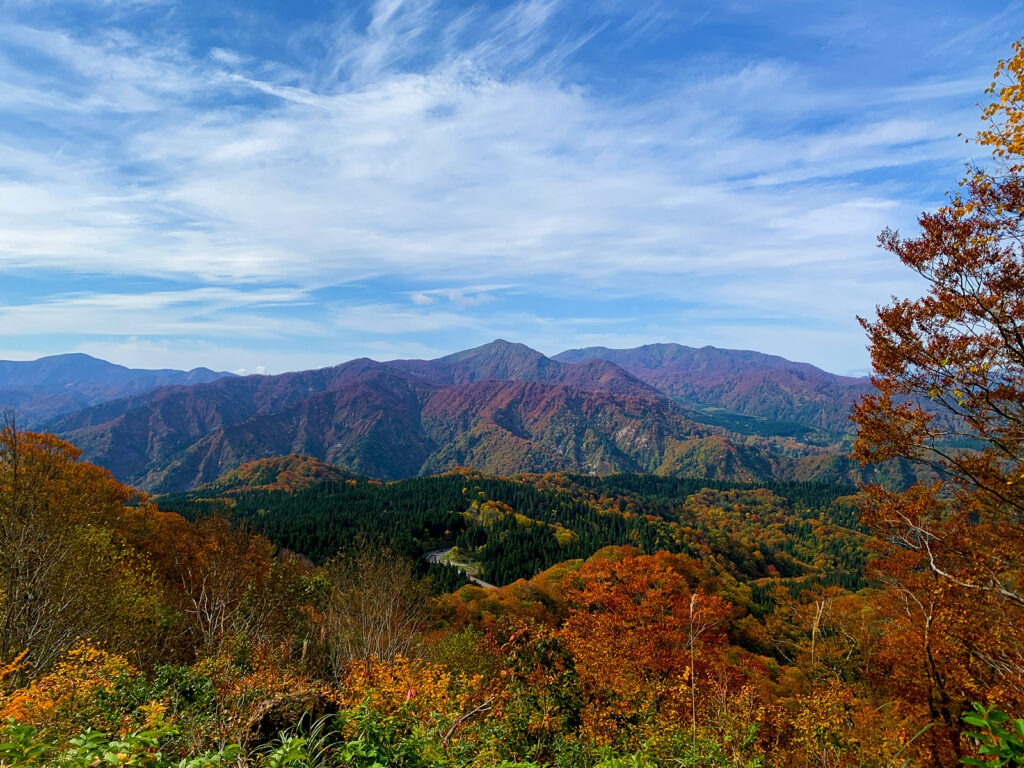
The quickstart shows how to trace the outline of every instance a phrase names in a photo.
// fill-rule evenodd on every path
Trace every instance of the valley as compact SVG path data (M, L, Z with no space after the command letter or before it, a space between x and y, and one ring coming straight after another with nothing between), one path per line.
M942 765L964 739L958 725L926 716L919 693L931 674L909 662L921 645L920 625L905 601L949 599L895 534L879 538L877 516L891 498L920 493L925 472L905 459L861 466L849 454L857 438L849 417L856 401L878 395L869 383L757 353L659 344L628 350L593 348L547 357L523 345L500 341L433 360L355 360L328 368L270 376L131 370L86 360L95 376L85 382L78 357L45 361L42 384L21 366L0 367L6 417L0 442L0 535L19 559L5 580L3 647L26 649L8 662L10 694L0 693L0 715L12 718L0 746L0 762L13 764L51 748L122 728L125 754L159 742L172 755L218 764L238 756L260 767L292 748L302 755L317 728L335 728L323 754L364 750L373 764L444 766L652 765L808 765L821 754L837 764L885 766L906 750ZM976 667L978 649L1006 650L1006 640L956 622L969 611L955 602L924 618L943 643L942 674L958 675L975 701L992 675ZM37 410L19 416L21 392L64 390L94 399L78 411L54 410L39 432L18 430L56 402L40 393Z

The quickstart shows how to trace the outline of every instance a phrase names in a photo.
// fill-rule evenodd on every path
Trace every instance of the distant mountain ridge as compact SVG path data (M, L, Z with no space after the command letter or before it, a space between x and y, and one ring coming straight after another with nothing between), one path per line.
M550 358L522 344L499 339L488 344L433 360L399 360L383 363L390 368L413 375L422 380L439 385L467 384L480 381L528 381L563 384L588 391L630 393L646 392L654 395L658 391L616 364L595 356L580 363Z
M770 367L759 367L756 353L738 353L735 370L728 365L729 351L721 350L694 355L678 345L654 345L636 350L577 350L550 358L521 344L500 340L435 360L401 360L382 363L363 358L329 368L270 376L227 377L200 384L164 386L61 416L50 427L83 449L84 457L110 469L121 480L158 492L186 490L212 481L247 462L300 453L345 470L380 479L396 479L469 466L493 474L559 471L592 473L641 472L751 481L771 479L850 479L850 462L827 448L786 437L733 434L687 406L681 392L704 397L704 405L727 401L729 381L751 382L779 400L791 395L796 403L771 403L764 416L747 394L748 419L764 419L777 412L827 424L839 420L825 409L826 391L853 386L816 368L773 358ZM688 359L704 367L710 383L705 386L678 361Z
M184 371L169 369L132 369L80 353L72 353L45 357L32 361L0 361L0 410L12 409L27 426L36 427L55 417L90 406L132 395L166 385L187 385L204 383L235 374L200 368Z
M725 350L712 347L694 348L676 344L651 344L632 349L613 349L598 347L569 350L554 356L554 360L570 363L599 359L614 363L637 378L684 403L726 409L757 418L796 423L809 427L838 432L848 431L851 427L849 417L853 403L873 389L868 379L841 376L829 373L809 364L792 362L781 357L750 351Z

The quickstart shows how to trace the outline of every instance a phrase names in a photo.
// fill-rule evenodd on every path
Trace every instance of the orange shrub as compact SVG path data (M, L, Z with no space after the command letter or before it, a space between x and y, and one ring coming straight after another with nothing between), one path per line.
M73 731L88 727L109 732L120 730L128 725L124 716L103 705L104 694L112 694L118 681L140 673L124 657L98 649L85 640L72 647L48 674L36 679L28 686L15 690L3 698L0 708L0 719L13 718L23 724L32 725L44 730Z

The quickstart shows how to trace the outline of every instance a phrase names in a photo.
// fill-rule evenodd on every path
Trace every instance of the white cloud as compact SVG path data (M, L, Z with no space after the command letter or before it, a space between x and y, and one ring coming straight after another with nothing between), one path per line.
M273 338L278 336L322 333L321 325L292 317L269 319L262 310L277 306L292 306L308 303L308 298L304 293L288 289L270 289L246 292L223 288L201 288L192 290L93 294L57 296L31 303L0 305L0 324L10 336L30 336L73 332L109 336L190 336L217 335L222 337L241 336L256 338Z
M885 281L901 279L898 266L874 251L874 235L886 224L906 226L954 183L965 148L954 134L973 131L981 82L971 82L960 70L895 81L889 88L858 86L849 71L820 73L797 58L697 56L650 70L636 99L626 90L601 90L618 72L596 72L588 47L616 34L621 54L658 35L653 20L679 30L748 14L724 5L705 17L660 2L639 15L614 1L570 24L581 8L552 0L523 0L494 13L421 0L378 0L361 28L355 13L292 31L292 48L310 47L305 57L226 45L190 47L186 38L109 25L86 32L8 21L0 26L0 42L12 51L0 60L0 186L0 271L28 277L39 273L161 278L191 289L72 297L65 291L0 307L5 335L51 333L323 338L339 331L352 335L349 348L366 349L374 337L395 348L433 349L443 332L582 339L556 311L541 313L535 297L636 297L641 317L650 299L685 301L696 292L735 307L741 295L751 316L769 316L775 302L799 297L784 314L816 339L815 324L839 329L889 296ZM685 317L710 339L727 340L730 326ZM858 28L862 18L832 20L808 39ZM613 316L603 318L614 338L635 338ZM859 336L842 354L863 360ZM824 360L828 343L806 342ZM511 287L532 299L516 307ZM280 366L237 359L237 367ZM791 275L806 271L797 296Z
M382 304L361 304L336 307L330 313L330 323L338 330L379 336L416 334L474 327L475 321L470 317L450 311L413 309L406 306Z
M818 214L819 189L790 190L781 201L772 186L826 180L875 168L941 158L960 149L940 142L948 125L898 116L808 135L759 136L736 122L722 96L729 91L751 121L779 111L787 113L816 98L776 65L760 65L678 91L679 104L696 104L708 117L696 125L686 109L662 106L662 114L603 102L553 82L450 79L450 65L419 76L377 69L378 78L332 96L254 79L230 81L232 88L256 89L282 98L277 107L255 111L241 106L190 111L169 124L163 114L125 135L124 155L74 167L64 183L0 185L0 198L13 203L5 211L3 260L12 266L50 264L61 268L189 275L204 280L290 279L300 282L347 282L396 271L426 280L467 272L482 278L537 274L615 282L625 266L686 275L708 261L687 255L697 242L712 261L741 252L729 238L709 238L707 229L749 221L740 237L755 230L766 206L775 211L774 239L784 248L803 240L804 218ZM178 63L174 55L152 57L144 67L70 42L63 46L66 58L103 88L111 59L122 90L136 91L156 80L178 82L175 95L217 87L217 73L203 72L200 62ZM417 34L430 5L390 3L376 5L370 36L389 43ZM520 43L538 34L553 4L531 2L498 23L500 34ZM766 191L723 183L736 173ZM122 175L123 162L142 168L139 180ZM29 153L21 167L53 164ZM46 173L54 180L64 168ZM51 45L51 34L36 42Z

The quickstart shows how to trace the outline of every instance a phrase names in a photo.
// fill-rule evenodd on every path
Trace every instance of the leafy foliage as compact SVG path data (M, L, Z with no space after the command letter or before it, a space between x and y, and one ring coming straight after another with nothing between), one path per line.
M936 482L899 491L792 483L742 484L637 475L488 477L468 470L387 484L345 476L293 457L249 468L220 485L160 501L162 511L79 458L72 445L3 424L0 442L0 714L11 718L0 733L0 765L201 767L206 765L420 767L855 766L1020 765L1024 760L1024 627L1021 461L1024 445L1024 293L1021 247L1024 47L1000 66L980 142L995 149L997 172L973 169L947 207L921 218L922 234L909 240L887 231L881 242L928 281L931 292L920 300L896 300L865 325L871 341L878 391L859 404L857 455L866 460L902 459L932 468ZM715 437L670 445L659 471L745 460L755 456ZM431 549L499 586L468 584L435 599L419 578L433 569L435 589L456 585L449 571L422 558ZM594 432L560 416L545 427L575 453L612 451ZM524 427L515 403L488 403L495 419L471 434L486 440ZM388 445L386 423L365 437L368 444ZM526 461L527 443L510 440L507 449ZM380 450L381 462L409 461Z
M871 489L864 519L879 537L876 571L885 587L876 602L888 625L877 656L889 673L883 687L905 701L928 707L929 728L920 741L935 764L984 764L965 752L964 722L987 730L975 736L980 754L998 761L1012 759L1015 734L1002 728L1010 715L978 705L968 712L967 702L978 699L1018 713L1024 705L1020 684L1024 671L1024 558L1024 485L1024 250L1021 245L1024 198L1022 153L1024 48L1018 43L1010 60L999 64L989 95L996 97L982 112L988 126L977 136L980 145L992 147L995 163L991 170L972 166L948 205L919 217L920 233L909 239L887 229L879 242L927 282L927 295L917 299L898 299L878 309L877 320L861 320L869 335L877 394L865 397L854 411L860 430L855 450L861 460L874 461L899 457L933 469L938 480L930 485L916 485L901 493Z
M968 732L968 736L977 742L979 755L986 759L966 758L962 761L965 765L979 766L993 765L1000 766L1015 766L1024 765L1024 719L1012 720L1004 713L975 702L973 712L966 713L961 717L968 725L978 728L981 732Z
M486 581L500 585L534 575L564 560L587 557L608 545L634 544L651 553L660 549L716 559L721 569L737 578L751 579L782 575L792 577L814 575L854 588L863 584L863 536L857 524L857 509L846 500L856 490L850 487L803 483L753 485L629 474L600 477L549 475L493 478L474 473L459 472L437 477L413 479L384 484L372 481L325 482L297 492L240 491L226 497L209 498L206 491L158 499L161 508L199 518L215 510L228 510L234 520L250 525L280 546L324 562L360 536L375 546L388 547L421 563L424 552L454 543L461 557L477 562Z

